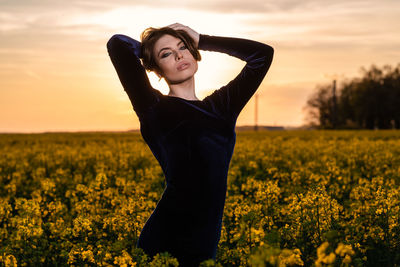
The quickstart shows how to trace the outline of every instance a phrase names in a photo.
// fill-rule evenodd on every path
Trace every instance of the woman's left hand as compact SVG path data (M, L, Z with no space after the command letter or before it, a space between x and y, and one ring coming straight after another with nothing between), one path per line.
M177 30L185 30L192 38L195 42L196 48L198 48L199 38L199 33L198 33L189 27L181 24L179 23L176 23L166 26L174 29Z

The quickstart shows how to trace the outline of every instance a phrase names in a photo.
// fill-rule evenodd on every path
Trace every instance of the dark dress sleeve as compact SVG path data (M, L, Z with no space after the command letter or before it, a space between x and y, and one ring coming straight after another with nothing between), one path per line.
M142 58L141 51L141 44L139 41L135 40L128 36L120 34L116 34L111 37L107 43L107 47L108 53L117 73L121 83L129 98L135 111L138 115L142 112L144 112L149 108L159 101L157 90L152 87L149 80L146 72L140 60Z
M207 97L219 108L221 112L225 113L235 120L243 108L258 88L265 76L271 64L274 52L274 50L271 46L255 41L241 38L214 36L204 34L200 34L198 46L199 49L224 53L238 58L247 62L239 74L227 84L216 90Z

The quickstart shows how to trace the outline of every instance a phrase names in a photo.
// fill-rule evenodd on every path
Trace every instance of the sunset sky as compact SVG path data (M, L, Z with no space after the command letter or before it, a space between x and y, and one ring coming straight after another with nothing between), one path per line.
M346 0L330 1L312 0L294 1L246 0L205 0L201 1L121 0L106 1L102 0L0 0L0 132L86 131L99 130L126 130L139 128L139 121L111 63L106 48L106 43L113 34L122 33L139 40L141 32L148 27L161 27L177 22L188 26L200 33L219 36L227 36L251 39L271 45L275 50L273 63L258 91L259 106L258 125L301 126L304 122L305 114L303 107L317 85L330 83L336 77L338 82L361 75L360 67L368 68L373 64L381 67L386 64L394 66L400 62L400 0ZM196 94L201 99L227 83L239 73L245 62L221 53L201 51L202 57L196 77ZM237 125L252 125L254 121L254 96L248 103L238 118ZM164 81L160 82L153 73L148 73L152 85L164 94L168 94L168 88Z

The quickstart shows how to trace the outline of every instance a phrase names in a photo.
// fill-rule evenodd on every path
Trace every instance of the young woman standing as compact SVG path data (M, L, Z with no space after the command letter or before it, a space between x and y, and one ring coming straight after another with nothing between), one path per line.
M125 35L117 34L111 37L107 44L108 52L122 84L140 121L140 130L143 138L160 164L166 179L166 187L160 200L145 225L140 235L137 246L151 256L166 251L178 259L180 266L198 266L200 262L209 259L215 259L218 243L220 238L223 212L227 187L227 175L236 140L235 126L238 115L262 82L271 64L274 50L271 46L247 39L200 34L190 28L178 23L157 29L149 27L141 34L141 43ZM196 97L194 76L198 67L197 62L202 59L198 50L220 52L244 60L246 64L238 75L228 83L201 100ZM170 90L167 96L152 87L145 70L155 71L160 78L164 78Z

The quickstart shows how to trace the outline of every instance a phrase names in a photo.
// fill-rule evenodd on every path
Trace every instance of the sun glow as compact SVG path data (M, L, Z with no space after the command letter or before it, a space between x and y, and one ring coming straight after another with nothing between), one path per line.
M82 0L66 2L60 1L26 1L4 0L0 4L0 33L2 37L0 44L0 131L36 132L58 130L139 129L139 121L133 110L107 54L106 43L113 34L125 34L137 40L146 28L166 26L175 23L186 25L201 34L251 39L271 45L275 50L273 63L258 91L259 124L270 125L274 124L295 126L303 123L301 111L309 95L314 91L317 84L330 83L332 74L338 74L348 78L358 76L360 68L373 65L398 65L400 37L398 13L400 2L393 0L372 1L342 0L324 2L307 0L301 2L252 0L248 1L209 0L167 1L106 1ZM196 96L201 99L225 85L239 74L245 62L226 54L200 50L202 58L195 76ZM254 120L254 98L252 98L240 114L236 125L252 124ZM167 84L149 71L148 76L153 87L165 94L169 92Z

